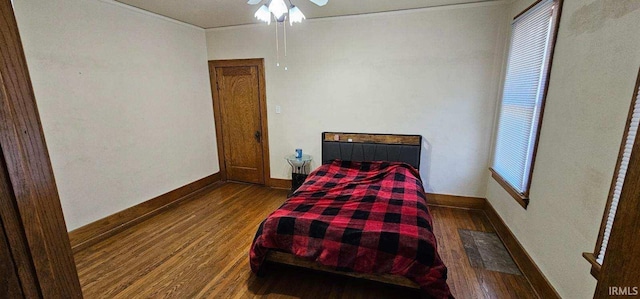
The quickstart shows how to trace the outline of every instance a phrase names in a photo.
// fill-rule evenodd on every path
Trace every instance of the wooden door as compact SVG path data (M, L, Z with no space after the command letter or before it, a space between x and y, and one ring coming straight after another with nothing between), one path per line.
M216 123L218 127L218 142L222 144L222 149L219 148L219 155L223 158L221 162L221 168L226 174L226 179L236 181L260 184L265 184L265 170L266 120L266 112L264 115L264 90L261 85L261 63L253 60L240 60L236 61L214 61L212 75L215 79L214 104L218 110L216 114Z

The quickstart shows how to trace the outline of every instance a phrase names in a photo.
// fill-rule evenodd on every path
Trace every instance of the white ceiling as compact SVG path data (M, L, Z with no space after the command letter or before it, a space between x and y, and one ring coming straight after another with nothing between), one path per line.
M259 5L252 6L248 5L246 0L116 0L116 1L158 14L203 28L210 28L257 23L253 16ZM494 0L330 0L326 6L319 7L307 0L291 0L292 3L300 8L308 19L313 18L350 15L389 11L410 9L489 1Z

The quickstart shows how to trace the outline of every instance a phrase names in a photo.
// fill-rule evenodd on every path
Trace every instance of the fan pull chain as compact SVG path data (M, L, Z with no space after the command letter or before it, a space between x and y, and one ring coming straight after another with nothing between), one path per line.
M279 60L279 46L278 29L278 23L276 18L276 25L275 23L276 33L276 66L280 67Z
M288 69L288 67L286 65L287 61L286 56L287 58L287 40L286 27L287 27L285 22L283 22L284 40L284 49L285 63L284 70L287 71Z

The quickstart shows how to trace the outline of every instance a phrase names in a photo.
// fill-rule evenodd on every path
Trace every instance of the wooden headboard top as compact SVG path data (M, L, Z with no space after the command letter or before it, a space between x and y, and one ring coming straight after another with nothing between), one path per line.
M421 146L421 135L409 135L387 134L352 133L330 132L323 132L323 141L328 142L347 142L362 143L385 144L412 145Z

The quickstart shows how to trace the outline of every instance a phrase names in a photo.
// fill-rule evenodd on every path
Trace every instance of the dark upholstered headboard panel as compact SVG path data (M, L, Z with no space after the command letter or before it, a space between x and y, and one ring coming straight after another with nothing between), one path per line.
M380 161L403 162L411 165L419 170L422 139L420 135L369 134L359 133L350 133L324 132L322 135L322 163L328 163L335 159L350 161Z

